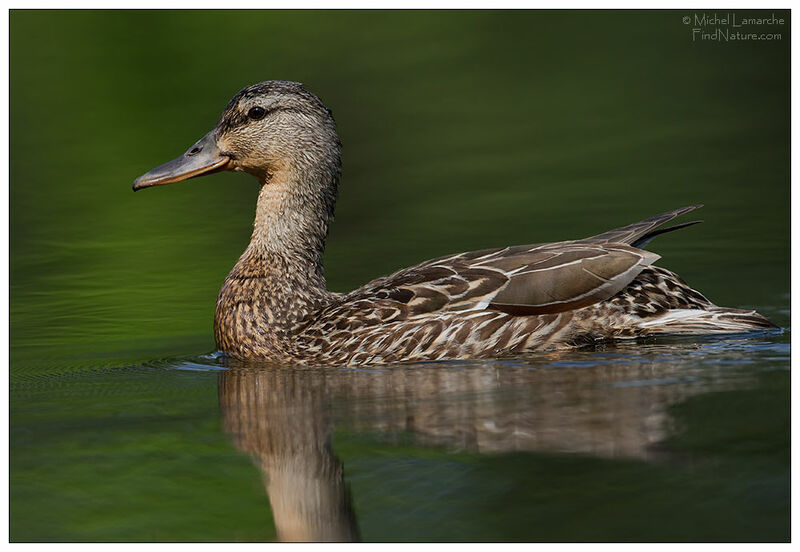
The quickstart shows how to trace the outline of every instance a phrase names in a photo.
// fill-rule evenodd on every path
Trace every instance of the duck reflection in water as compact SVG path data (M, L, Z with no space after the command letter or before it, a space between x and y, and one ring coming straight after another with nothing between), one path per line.
M226 358L227 370L219 375L219 396L225 430L233 437L236 447L252 456L262 472L280 541L358 541L358 526L341 463L332 449L334 423L351 430L408 436L418 445L482 453L501 453L519 451L584 454L608 458L653 459L667 453L657 444L668 435L667 407L698 393L741 385L734 377L700 365L690 356L651 363L640 356L610 355L604 362L595 356L562 358L556 354L538 357L536 365L489 362L408 365L371 371L299 368L283 365L255 364Z

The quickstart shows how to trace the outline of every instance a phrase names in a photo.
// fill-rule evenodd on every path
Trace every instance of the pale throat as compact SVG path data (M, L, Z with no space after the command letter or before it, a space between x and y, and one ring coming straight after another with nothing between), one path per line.
M244 272L259 271L266 278L276 278L324 289L325 283L322 268L322 258L328 229L329 217L318 192L318 186L325 184L309 180L313 176L294 168L272 171L268 178L263 182L259 192L253 230L250 243L237 264L237 268Z

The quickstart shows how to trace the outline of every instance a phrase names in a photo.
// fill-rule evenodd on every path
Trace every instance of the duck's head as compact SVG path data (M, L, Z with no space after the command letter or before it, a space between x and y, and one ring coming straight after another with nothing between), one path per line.
M203 175L225 170L244 171L253 174L263 183L268 183L274 174L287 171L305 172L321 170L325 172L338 171L339 157L339 143L331 113L315 95L305 90L300 83L281 81L266 81L243 89L230 100L216 126L179 157L148 172L135 180L133 186L134 191L149 187L169 184Z

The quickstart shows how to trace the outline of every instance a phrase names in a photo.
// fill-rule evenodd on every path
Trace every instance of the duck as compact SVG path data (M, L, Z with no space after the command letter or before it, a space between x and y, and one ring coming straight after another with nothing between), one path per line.
M236 359L312 365L358 365L516 357L540 351L556 351L605 342L670 334L725 334L779 329L757 311L716 306L674 273L654 264L661 256L643 248L654 237L702 222L692 221L665 227L672 220L702 206L698 204L676 209L587 238L560 242L510 246L453 254L433 259L376 279L351 292L329 292L323 272L323 256L341 177L341 144L331 110L300 82L267 81L242 88L228 103L215 127L182 155L134 179L133 191L169 184L222 171L248 172L260 182L251 241L222 284L215 307L214 334L219 352Z

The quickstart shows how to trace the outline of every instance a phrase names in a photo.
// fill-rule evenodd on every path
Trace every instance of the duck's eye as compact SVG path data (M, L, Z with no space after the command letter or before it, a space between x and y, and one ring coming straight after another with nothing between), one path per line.
M248 117L254 120L259 120L263 118L266 114L266 109L260 106L256 106L251 108L248 112Z

